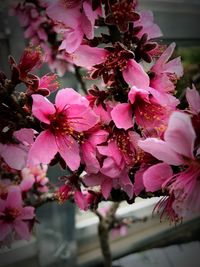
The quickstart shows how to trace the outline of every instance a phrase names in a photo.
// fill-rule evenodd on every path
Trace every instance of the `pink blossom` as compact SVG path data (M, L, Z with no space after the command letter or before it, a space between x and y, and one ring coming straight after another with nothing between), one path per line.
M55 196L57 200L61 203L69 199L73 196L76 204L81 210L87 210L89 207L89 205L87 197L81 190L79 185L78 184L77 177L75 176L70 176L72 177L67 177L67 179L66 183L59 188L55 193Z
M104 130L98 129L98 130L91 132L93 133L88 133L89 135L87 139L87 133L85 139L81 145L81 147L83 162L85 163L86 167L85 171L88 173L96 173L99 171L100 167L100 165L97 156L97 145L99 145L105 142L106 142L107 139L109 134L108 132Z
M180 57L168 61L172 55L173 52L175 48L175 43L172 43L163 53L156 62L151 69L152 74L153 74L151 79L150 86L157 90L161 92L173 92L175 88L175 85L177 81L183 74L183 68L181 62Z
M28 151L30 146L33 142L34 133L32 129L23 128L19 130L14 132L14 137L17 138L17 139L19 143L1 144L0 142L0 155L9 166L14 169L19 170L20 170L26 166L27 157Z
M168 126L164 134L164 140L160 140L155 138L148 138L143 141L139 141L139 146L145 151L152 154L156 158L165 162L165 163L177 166L182 165L187 166L183 171L172 176L170 169L166 166L164 167L170 171L165 171L164 177L162 174L163 168L159 169L159 165L151 167L144 176L145 183L149 189L154 190L158 189L159 187L168 188L170 195L174 194L173 208L176 213L181 217L185 215L189 215L191 212L196 213L200 212L199 206L200 200L198 196L200 185L198 178L200 173L200 166L198 161L195 157L196 148L194 147L196 136L190 117L186 114L179 112L174 112L170 118ZM157 174L157 177L163 176L155 181L155 173L153 176L154 170ZM152 175L152 181L150 180Z
M103 62L106 58L107 55L109 54L108 51L103 48L93 47L91 47L87 45L80 45L78 49L73 53L70 56L72 60L75 65L90 69L93 65L99 64Z
M189 108L192 113L197 115L198 114L200 113L200 96L194 85L192 85L192 89L189 88L189 86L186 90L186 98L189 105Z
M34 208L32 207L27 206L23 207L22 199L20 190L17 188L13 188L13 190L9 191L5 200L1 199L0 200L0 241L2 241L10 234L14 232L21 238L24 239L28 240L30 237L30 232L28 222L33 219L35 215L34 212Z
M34 185L36 189L40 192L47 192L48 190L47 184L49 181L49 180L46 176L47 169L47 165L40 165L30 168L26 168L22 169L21 174L22 180L20 184L20 187L22 191L26 191L30 190L33 186Z
M148 39L152 39L160 37L163 35L158 25L154 23L154 17L152 12L148 10L143 10L138 12L139 16L140 14L140 19L134 22L134 27L138 27L142 26L142 28L137 35L137 36L141 38L143 34L148 34Z
M61 31L64 32L64 39L59 49L65 49L69 53L73 53L81 44L83 39L84 33L88 39L93 39L94 35L94 26L96 18L101 14L101 9L99 8L94 11L92 9L91 1L84 1L83 4L79 1L74 2L72 5L67 5L69 4L61 0L57 0L48 6L46 11L49 17L54 20L58 22L58 28L60 27Z
M108 52L108 50L102 48L90 47L86 45L81 46L71 55L73 63L79 66L81 66L92 70L91 75L92 78L96 78L102 75L105 83L107 83L110 75L112 76L114 70L117 68L121 69L123 76L125 80L128 84L134 85L140 88L145 88L149 86L150 81L148 76L141 65L134 60L132 52L124 49L121 45L117 44L113 52Z
M133 186L127 173L124 169L118 176L114 177L106 176L107 175L100 173L102 172L95 174L87 174L83 177L84 181L84 182L87 186L91 186L91 187L95 186L99 186L101 187L101 191L104 198L107 199L109 198L112 188L119 189L123 190L128 196L131 199L133 195Z
M71 170L75 170L79 167L80 163L79 146L78 142L81 136L82 131L86 131L94 126L98 122L98 118L91 109L87 100L71 88L67 88L59 91L56 96L55 105L51 103L44 97L40 95L33 95L33 105L32 109L33 115L41 121L46 124L46 130L42 131L36 139L30 150L29 154L28 163L30 166L37 165L41 163L48 164L53 158L58 151L59 153Z

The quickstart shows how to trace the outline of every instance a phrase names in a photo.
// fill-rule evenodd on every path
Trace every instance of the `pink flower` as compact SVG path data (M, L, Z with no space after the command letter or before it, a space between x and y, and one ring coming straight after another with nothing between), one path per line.
M20 238L28 240L30 237L30 232L28 222L33 219L35 215L34 212L34 208L29 206L23 207L22 199L20 190L18 188L14 188L13 190L8 192L7 198L4 200L0 199L0 241L3 241L7 236L13 232L17 233L17 234Z
M192 85L192 89L189 88L189 86L186 90L186 98L189 105L189 108L192 113L198 115L200 112L200 96L194 85Z
M144 10L137 13L140 15L140 19L134 22L134 27L138 27L142 26L142 28L138 33L137 35L140 39L144 33L148 35L148 40L151 39L157 38L162 36L163 35L158 25L154 23L154 17L152 12L148 10Z
M158 164L148 169L144 176L144 184L146 184L147 188L153 191L162 188L168 188L170 195L174 196L172 207L176 213L180 217L200 212L200 200L199 195L200 185L199 181L200 169L198 158L195 158L195 153L197 157L199 152L199 147L194 147L195 143L196 135L189 116L186 114L179 112L174 112L170 118L168 126L164 134L164 140L160 140L155 138L148 138L143 141L139 141L139 146L145 151L151 154L158 159L164 161L162 168ZM183 171L172 175L170 168L165 163L177 166L185 166ZM165 168L165 172L163 174L163 167Z
M47 165L40 165L30 168L26 168L22 169L21 174L22 180L20 184L20 186L21 190L26 192L26 191L30 190L33 186L34 185L36 189L40 192L46 192L48 191L48 187L46 186L49 181L49 180L46 176L47 169Z
M54 20L58 22L58 26L57 28L64 32L64 39L59 49L65 49L67 53L72 53L81 45L84 35L85 34L88 39L93 39L94 35L94 26L96 18L101 14L101 9L99 8L94 11L92 8L91 1L86 0L82 4L82 1L75 1L69 4L65 1L57 0L48 6L46 11L49 17Z
M91 187L95 186L99 186L101 187L101 191L104 198L107 199L110 195L112 188L119 189L123 190L128 196L131 199L133 195L133 186L131 181L126 170L122 170L118 175L119 176L112 177L105 175L100 172L96 174L87 174L83 177L84 181L84 182L87 186L91 186Z
M62 203L67 200L69 200L73 195L73 198L78 207L83 210L87 210L89 207L89 205L87 197L84 193L84 192L81 191L79 182L79 178L76 174L72 174L71 176L62 177L66 180L65 184L60 187L55 193L55 198L61 203Z
M37 165L41 163L48 164L53 158L58 151L59 153L66 163L69 168L74 171L79 167L80 163L79 146L78 141L81 140L81 133L93 127L98 122L98 118L89 106L89 102L70 87L59 91L57 94L54 105L48 101L45 97L36 94L32 96L33 100L33 105L32 109L33 115L46 125L45 128L47 130L42 131L36 139L30 150L29 154L28 163L30 166Z
M175 88L175 85L177 81L183 74L183 68L181 62L180 57L168 61L170 58L175 48L175 43L172 43L163 53L156 62L151 69L152 75L150 86L157 90L161 92L173 92Z
M97 157L97 145L99 145L105 142L106 142L107 139L109 134L108 132L104 130L99 129L91 133L88 133L88 139L87 137L87 133L85 139L83 139L83 141L81 145L81 147L83 162L85 163L86 167L85 171L88 173L96 173L98 172L100 168L100 164Z
M34 134L32 129L29 129L23 128L19 130L14 132L14 136L18 141L20 143L1 144L0 142L0 155L9 166L14 169L19 170L23 169L26 165L28 151L30 146L33 142L33 140Z
M167 96L160 95L156 95L156 93L152 88L142 89L133 86L129 92L128 97L131 103L121 103L116 105L111 112L111 116L115 124L119 128L121 128L126 130L133 127L134 123L133 114L135 117L135 121L139 126L143 127L146 134L154 134L161 135L166 128L170 113L175 110L173 99L166 98ZM154 94L156 97L155 99Z
M140 64L136 62L133 58L133 53L130 51L123 48L118 42L114 48L111 52L107 50L102 48L90 47L86 45L83 45L71 55L73 63L79 66L81 66L92 70L91 74L91 78L95 79L100 76L102 76L105 83L108 83L109 79L112 78L113 73L116 69L120 69L126 82L136 86L140 88L145 88L149 86L149 77Z

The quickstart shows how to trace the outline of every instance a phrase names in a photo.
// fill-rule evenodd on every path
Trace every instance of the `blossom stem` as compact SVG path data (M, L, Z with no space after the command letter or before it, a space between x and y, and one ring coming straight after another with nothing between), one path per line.
M98 211L95 211L95 213L99 218L98 232L101 250L104 260L104 267L112 267L112 259L110 247L109 242L109 232L112 228L112 226L115 220L115 215L120 203L114 202L106 216L102 216Z

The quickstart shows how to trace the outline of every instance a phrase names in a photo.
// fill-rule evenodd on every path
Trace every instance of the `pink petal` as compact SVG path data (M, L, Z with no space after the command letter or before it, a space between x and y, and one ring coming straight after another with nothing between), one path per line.
M49 117L49 115L51 115L55 113L56 111L52 103L46 98L40 95L34 94L32 95L33 101L32 112L35 117L41 121L47 124L50 124Z
M46 10L47 15L52 19L65 24L68 27L75 28L78 26L80 19L80 15L79 7L71 8L65 8L64 2L62 1L55 1L51 3Z
M81 17L82 25L81 24L82 28L82 29L84 33L88 39L93 39L94 37L94 24L93 26L90 20L89 20L87 16L83 13Z
M18 140L22 142L26 142L28 144L32 144L34 141L34 131L33 129L23 128L19 130L14 132L14 135Z
M198 114L200 111L200 95L196 89L194 85L193 85L192 89L188 88L187 87L186 94L186 98L189 105L190 110L195 114Z
M77 170L80 165L79 144L72 138L74 137L69 136L63 137L65 136L59 136L56 141L57 141L58 148L58 152L59 152L61 156L64 160L69 168L73 171Z
M82 144L82 153L83 159L86 165L86 172L89 173L97 173L99 171L100 167L99 163L96 157L96 148L92 146L89 142L86 142Z
M87 201L82 192L77 190L74 194L74 199L78 207L82 210L87 210L88 208L88 206Z
M29 174L29 176L23 179L21 183L20 182L20 187L22 191L27 191L32 188L32 187L35 182L35 177L34 179L33 175Z
M21 211L20 216L19 214L18 219L23 220L30 220L34 218L35 216L35 209L32 207L24 207Z
M68 30L64 33L64 37L60 46L59 45L59 50L64 50L68 53L70 54L76 51L79 46L81 45L84 33L80 27L75 28L77 29L66 29Z
M36 139L29 152L27 163L30 166L34 166L42 163L46 164L50 163L50 162L58 151L58 148L55 140L55 136L48 130L41 132L37 138Z
M144 190L143 178L143 174L145 170L144 168L140 168L135 174L134 184L133 189L135 195L138 196L141 192L142 191Z
M176 97L171 94L167 93L167 91L165 92L161 92L151 87L148 88L149 91L152 95L158 104L162 105L161 106L170 108L175 110L176 107L179 103L180 105L180 102ZM166 83L165 84L166 86Z
M17 187L13 188L10 192L9 190L6 201L6 207L12 208L21 209L22 205L22 197L20 189Z
M177 166L182 164L183 162L183 161L179 155L173 150L172 149L167 143L162 140L161 140L154 138L147 138L146 140L138 142L138 146L144 150L144 151L149 153L153 155L154 157L171 165L173 165Z
M66 111L66 115L69 122L69 124L71 127L73 129L78 132L86 131L96 125L99 120L99 118L93 111L90 107L87 107L83 105L76 105L74 104L70 106L70 108Z
M100 120L103 124L108 125L112 119L110 114L111 108L109 108L108 104L106 107L107 110L105 110L101 104L97 106L95 105L93 108L93 110L95 113L96 114L100 117Z
M58 111L62 111L66 109L69 106L74 104L79 105L89 106L89 104L88 100L73 89L71 88L64 88L66 89L59 90L56 96L55 103L56 107Z
M87 68L91 68L91 67L104 61L106 58L108 54L108 52L104 49L103 48L91 47L87 45L82 45L71 55L72 59L72 60L75 65Z
M133 86L129 92L128 97L132 105L133 104L134 104L136 100L136 97L140 97L142 99L146 102L149 102L149 92L146 90L138 88L135 86Z
M9 233L11 232L11 225L9 224L3 223L1 220L0 223L0 242L4 240Z
M102 193L105 199L109 199L108 198L112 189L112 180L108 178L106 179L105 179L101 185Z
M19 220L15 220L14 223L14 228L16 232L19 236L19 237L23 239L28 240L30 239L30 234L28 226L28 224L24 222Z
M120 166L117 166L116 162L111 158L106 158L103 163L103 165L101 169L101 173L105 175L111 177L109 178L114 178L118 177L121 172L121 168L118 167ZM120 167L122 167L121 165Z
M183 76L183 67L181 62L181 58L179 57L178 57L174 59L169 61L170 62L166 63L163 69L163 72L176 74L177 78L181 78L179 77Z
M87 186L91 186L91 187L93 186L100 185L103 180L104 180L104 176L101 174L86 174L84 177L83 182L84 180L84 182Z
M180 154L190 158L193 158L193 154L194 144L196 136L195 131L194 131L190 117L188 115L181 112L174 112L170 117L167 130L166 131L164 135L164 139L165 139L169 147L174 151Z
M89 142L94 146L95 146L102 143L106 141L109 135L109 133L105 130L99 130L95 132L91 135L90 136L88 139Z
M122 167L123 155L121 151L119 149L117 145L116 141L112 141L108 143L108 151L107 156L111 157L115 162L118 166L118 167Z
M13 144L8 145L4 145L0 144L0 154L1 156L8 165L12 168L18 170L20 170L24 168L26 164L28 150L25 146L20 144L18 145L11 145Z
M133 197L133 185L127 173L128 172L124 172L123 174L122 172L120 179L119 177L119 182L124 192L126 192L126 193L130 199Z
M144 172L143 176L143 180L146 191L153 192L162 189L162 186L165 181L169 178L172 177L173 173L171 168L168 164L164 163L160 163L150 167Z
M149 76L147 74L143 69L141 65L137 63L134 59L130 60L129 60L126 68L124 72L123 70L123 76L126 82L132 86L135 86L139 88L143 88L144 89L148 87L150 82Z
M158 73L162 72L164 64L167 62L172 55L176 45L177 44L173 43L172 44L171 43L159 58L156 62L157 63L153 66L152 71L158 72Z
M126 130L132 127L133 127L133 123L132 112L130 104L126 103L121 103L123 104L117 104L113 109L111 112L111 116L114 122L117 127L118 128L122 128Z

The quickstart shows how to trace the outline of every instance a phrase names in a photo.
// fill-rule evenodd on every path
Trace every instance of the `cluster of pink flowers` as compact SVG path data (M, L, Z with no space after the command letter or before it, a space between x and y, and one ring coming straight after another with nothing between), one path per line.
M9 118L8 122L3 120L0 137L0 160L20 173L17 185L13 187L13 181L2 180L2 188L0 207L0 221L4 234L1 240L12 230L22 237L27 237L27 225L34 217L33 210L24 203L29 191L44 193L48 191L46 173L46 165L58 163L72 173L61 178L64 183L55 193L55 198L61 202L71 198L83 210L96 207L101 200L108 200L134 202L135 197L163 196L156 208L161 214L176 222L192 214L200 214L200 204L200 96L194 85L186 90L186 98L189 105L184 110L179 108L179 100L175 95L176 83L183 74L180 57L171 59L175 46L174 42L167 47L160 44L158 38L162 36L161 30L154 22L151 11L140 11L136 0L102 0L96 1L86 0L37 1L35 5L24 2L25 13L20 4L15 8L20 16L23 26L27 27L26 36L39 40L45 44L48 38L42 24L51 22L52 28L61 38L57 53L64 55L65 61L87 70L87 78L99 84L90 87L86 96L82 96L72 88L65 88L58 91L55 98L55 105L46 98L52 91L58 89L58 85L55 74L49 74L40 78L30 72L39 66L41 61L41 53L30 48L25 51L18 65L11 57L11 83L15 85L21 82L26 85L26 91L17 102L22 110L16 109L24 119L17 122ZM42 6L45 17L45 22L38 16L37 7ZM1 87L6 89L5 77L1 74ZM101 26L108 28L108 34L103 33ZM3 100L4 108L12 104ZM8 131L9 139L4 137ZM13 203L11 199L19 199Z

